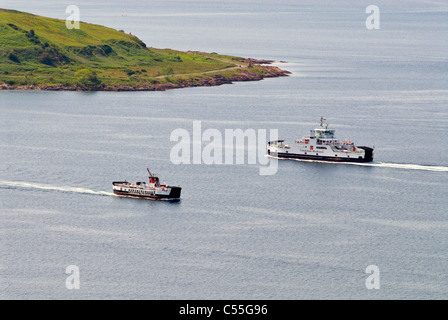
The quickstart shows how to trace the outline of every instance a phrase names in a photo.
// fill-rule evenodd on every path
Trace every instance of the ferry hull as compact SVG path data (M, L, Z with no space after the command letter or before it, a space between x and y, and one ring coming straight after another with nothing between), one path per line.
M312 160L322 161L333 162L354 162L359 163L372 162L373 158L369 157L365 158L348 158L325 156L307 155L303 154L285 153L278 153L272 152L268 155L280 158L285 159L289 159Z
M373 148L368 147L364 146L357 147L364 150L364 156L354 157L351 158L347 157L341 157L318 155L291 153L277 152L273 152L268 149L268 155L284 159L290 159L313 160L334 162L349 162L364 163L373 161Z
M131 193L132 192L123 191L115 189L113 190L114 194L119 196L126 197L138 198L154 200L164 200L179 201L181 196L181 187L169 187L171 190L169 194L157 194L151 195L147 194Z

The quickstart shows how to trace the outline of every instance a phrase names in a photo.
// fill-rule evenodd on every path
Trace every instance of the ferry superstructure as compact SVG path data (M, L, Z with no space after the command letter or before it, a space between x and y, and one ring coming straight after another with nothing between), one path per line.
M310 131L310 135L294 141L293 143L285 143L285 140L268 141L267 150L268 155L282 159L290 159L313 160L339 162L373 162L374 148L365 146L355 146L353 142L335 139L335 129L329 128L328 124L324 124L325 118L321 117L320 126Z

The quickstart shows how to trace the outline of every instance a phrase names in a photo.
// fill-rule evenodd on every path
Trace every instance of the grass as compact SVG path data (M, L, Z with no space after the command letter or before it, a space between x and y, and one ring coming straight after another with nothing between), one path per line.
M48 18L11 10L0 9L0 83L16 86L61 86L65 88L89 86L83 80L76 77L74 73L84 69L89 70L102 86L129 86L133 87L172 83L177 84L183 81L191 81L199 83L203 80L214 76L216 72L233 76L249 68L249 62L242 58L213 53L191 52L183 52L170 49L158 49L149 47L135 36L107 27L81 22L80 29L67 29L64 20ZM256 66L251 72L263 74L263 68L269 67Z

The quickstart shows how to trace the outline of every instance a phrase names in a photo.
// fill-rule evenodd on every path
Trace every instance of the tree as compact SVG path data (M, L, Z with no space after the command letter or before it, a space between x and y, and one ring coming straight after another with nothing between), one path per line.
M89 69L82 69L76 72L75 73L75 77L76 79L82 87L90 88L91 87L95 87L101 84L101 82L98 78L96 72L93 71Z

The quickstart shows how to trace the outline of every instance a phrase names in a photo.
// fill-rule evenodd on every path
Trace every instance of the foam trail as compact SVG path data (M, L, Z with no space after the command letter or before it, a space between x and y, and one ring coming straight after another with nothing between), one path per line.
M442 166L431 166L427 165L409 164L388 163L382 162L356 163L357 162L337 162L325 161L315 160L293 159L287 159L292 160L303 162L316 162L332 164L337 164L354 165L363 166L376 167L391 168L411 170L421 170L437 172L448 172L448 167ZM268 157L276 158L280 160L284 159L271 156Z
M78 193L87 194L98 195L109 196L113 196L114 194L110 192L102 191L98 191L90 189L77 187L73 187L65 186L61 187L42 184L33 183L18 181L4 181L0 180L0 188L3 187L22 188L29 189L33 189L48 190L66 192Z
M350 164L365 166L373 166L377 167L394 168L400 169L415 170L422 170L440 172L448 172L448 167L440 166L429 166L425 165L409 164L403 164L389 163L379 162L377 163L352 163Z

